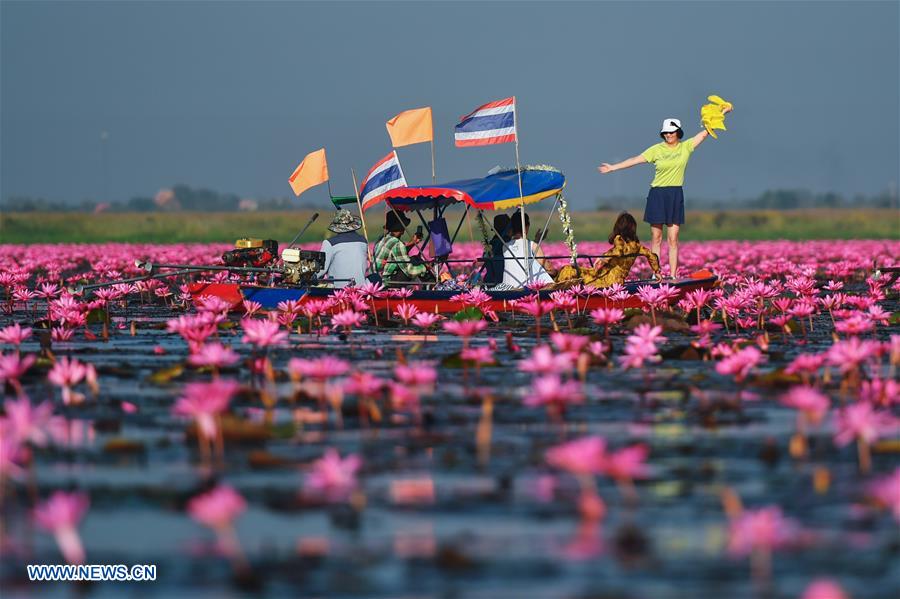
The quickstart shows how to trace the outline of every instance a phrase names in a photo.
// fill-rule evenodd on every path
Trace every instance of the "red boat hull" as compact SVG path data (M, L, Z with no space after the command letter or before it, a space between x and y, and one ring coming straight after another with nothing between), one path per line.
M325 288L260 287L231 283L193 283L190 288L195 303L204 296L214 296L231 304L231 310L241 310L244 299L259 302L265 310L275 310L280 302L291 300L302 303L311 300L328 298L336 290ZM466 307L463 303L449 299L459 291L414 291L410 298L380 298L373 300L374 309L391 311L401 301L414 306L421 312L444 313L455 313ZM701 288L709 289L714 287L719 279L710 272L705 270L693 273L690 277L668 282L682 292L672 301L676 301L686 292ZM579 297L579 310L590 310L603 307L628 308L641 308L644 304L635 294L623 301L612 301L599 296ZM495 311L509 310L510 301L528 296L528 292L516 291L488 292L493 297L485 306ZM659 285L658 282L641 281L627 284L626 288L633 291L641 284ZM545 298L549 292L541 292L541 297Z

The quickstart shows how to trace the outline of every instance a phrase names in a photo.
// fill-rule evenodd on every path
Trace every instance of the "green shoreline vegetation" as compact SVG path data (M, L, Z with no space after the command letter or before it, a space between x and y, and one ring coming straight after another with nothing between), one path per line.
M260 212L205 212L103 213L99 214L38 212L0 212L0 242L8 244L129 242L134 243L231 242L240 237L256 237L288 241L302 228L314 210ZM681 235L683 241L734 240L900 239L900 213L895 209L862 208L858 209L815 208L795 210L729 210L689 211ZM613 211L572 212L576 239L584 241L606 239L617 212ZM321 208L319 218L307 231L300 241L317 241L325 236L331 210ZM373 210L368 216L369 235L378 235L383 218L381 210ZM543 226L550 205L531 208L533 227ZM554 214L547 239L552 242L563 240L558 219ZM463 210L448 210L447 219L452 231L456 227ZM464 223L457 238L462 241L470 241L469 227ZM650 241L649 227L642 222L638 233L643 240ZM477 225L472 221L471 231L477 236ZM639 220L641 211L632 211Z

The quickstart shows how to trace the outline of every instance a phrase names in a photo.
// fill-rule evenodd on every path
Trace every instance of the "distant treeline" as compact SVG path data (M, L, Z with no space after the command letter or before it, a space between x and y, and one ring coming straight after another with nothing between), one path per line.
M312 206L292 197L285 197L260 199L242 198L235 194L219 192L203 188L192 188L186 185L180 184L168 189L163 189L154 196L137 196L125 201L103 202L91 199L85 199L77 203L53 201L38 197L20 196L9 196L0 206L4 211L15 212L173 212L179 211L200 212L274 211L283 211L308 209Z
M766 191L754 198L715 200L699 198L689 198L690 209L699 210L723 210L746 209L773 210L790 210L814 208L900 208L896 191L886 191L873 195L856 194L850 198L834 192L816 193L806 189L776 189ZM645 197L612 197L598 199L596 205L597 210L612 210L626 208L644 208Z
M237 194L224 193L202 188L197 189L181 184L162 190L153 197L138 196L125 201L99 202L90 198L77 203L56 202L37 197L11 196L0 205L0 210L8 212L178 212L288 211L309 209L316 207L293 197L258 199L240 198ZM750 209L789 210L811 208L900 208L896 191L886 191L873 195L858 194L850 198L833 192L817 193L803 189L776 189L766 191L754 198L713 200L698 198L690 198L690 208L695 209L718 210ZM644 207L644 197L598 197L594 204L597 210L615 210Z

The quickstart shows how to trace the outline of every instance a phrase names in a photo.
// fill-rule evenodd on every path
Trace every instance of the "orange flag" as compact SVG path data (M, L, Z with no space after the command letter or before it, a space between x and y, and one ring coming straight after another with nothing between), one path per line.
M433 141L432 112L431 107L423 107L402 112L387 122L386 127L394 148L408 145Z
M289 183L295 194L297 196L312 187L328 181L329 177L325 150L323 147L322 149L309 153L295 170L289 179Z

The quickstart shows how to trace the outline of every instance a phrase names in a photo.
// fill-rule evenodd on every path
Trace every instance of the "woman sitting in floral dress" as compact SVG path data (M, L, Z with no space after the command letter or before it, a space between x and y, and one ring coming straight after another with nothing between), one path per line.
M642 256L648 260L655 277L660 277L659 257L641 244L637 236L637 223L633 216L627 212L622 212L617 219L609 238L609 242L613 247L606 252L607 259L598 258L593 267L579 269L571 265L563 266L557 277L557 287L566 287L580 283L597 287L607 287L617 283L624 283L637 257Z

